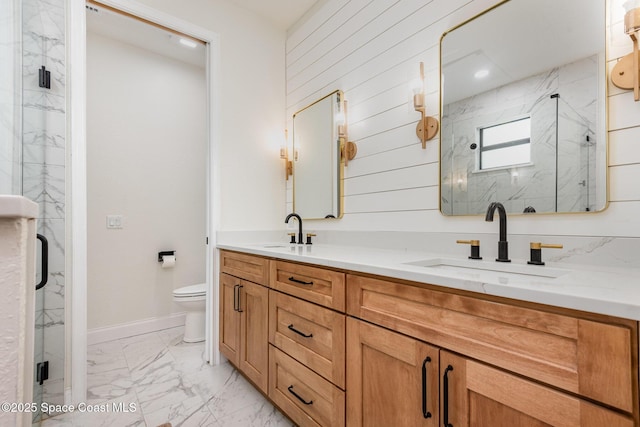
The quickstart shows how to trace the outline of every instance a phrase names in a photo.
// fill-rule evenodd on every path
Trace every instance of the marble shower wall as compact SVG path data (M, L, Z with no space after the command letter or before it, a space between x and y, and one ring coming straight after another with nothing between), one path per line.
M66 81L65 58L65 0L22 0L23 101L23 194L39 204L38 232L46 236L49 242L49 277L47 285L39 293L37 304L40 309L36 313L36 328L41 328L44 342L44 360L49 360L49 378L44 384L43 401L52 404L64 403L64 341L65 235L65 102ZM38 84L38 70L43 64L51 73L51 89L40 88Z
M593 143L597 121L597 56L592 56L549 71L443 106L442 151L441 173L444 177L441 196L442 211L448 214L482 214L491 201L501 201L509 212L521 212L528 206L532 206L539 212L556 212L555 182L556 178L556 106L558 111L558 211L582 211L595 209L596 200L587 196L595 190L593 182L587 181L587 177L595 178L595 144L585 142L588 134ZM531 165L477 172L476 167L477 150L471 150L470 145L476 141L476 132L479 127L512 120L529 114L531 118ZM560 95L559 99L549 97L556 93Z

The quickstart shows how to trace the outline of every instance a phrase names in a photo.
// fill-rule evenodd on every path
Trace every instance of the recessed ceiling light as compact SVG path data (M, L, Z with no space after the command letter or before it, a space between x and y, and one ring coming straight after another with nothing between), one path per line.
M488 76L489 75L489 71L486 69L480 69L482 70L478 70L474 75L474 76L476 79L480 79Z
M179 40L180 44L190 48L195 48L197 47L197 43L195 41L184 38L180 38Z

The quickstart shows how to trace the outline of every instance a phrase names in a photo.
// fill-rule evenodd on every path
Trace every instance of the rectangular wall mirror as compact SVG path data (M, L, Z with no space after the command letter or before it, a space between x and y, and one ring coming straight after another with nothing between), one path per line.
M501 201L509 213L593 212L604 209L607 203L607 148L605 44L605 0L508 0L444 34L441 41L440 209L444 215L484 214L490 202Z
M337 117L341 112L343 97L342 91L336 91L293 114L293 210L304 219L341 218L343 212L342 207L342 168L338 130Z

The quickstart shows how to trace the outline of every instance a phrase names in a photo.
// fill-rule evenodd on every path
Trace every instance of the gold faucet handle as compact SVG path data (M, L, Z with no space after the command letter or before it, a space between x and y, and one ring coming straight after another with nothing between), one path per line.
M296 242L295 238L296 234L295 232L290 232L292 233L287 233L288 236L290 236L290 243L296 243Z
M456 240L456 243L461 244L469 244L473 246L479 246L480 242L479 240Z
M531 242L530 245L530 249L538 250L542 248L562 249L564 245L560 244L546 244L539 242Z
M456 240L456 243L461 244L467 244L471 245L471 249L469 259L480 260L483 258L480 255L480 242L481 241L473 239L475 240Z
M542 255L541 248L550 248L559 249L563 248L563 244L546 244L539 242L530 242L530 252L531 258L528 262L528 264L544 266L546 264L542 260Z
M306 243L307 245L311 245L312 243L312 237L316 236L316 234L314 233L306 233Z

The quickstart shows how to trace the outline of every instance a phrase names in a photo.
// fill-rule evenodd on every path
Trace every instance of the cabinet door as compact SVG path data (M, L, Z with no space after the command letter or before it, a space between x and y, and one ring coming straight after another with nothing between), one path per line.
M380 427L399 426L415 426L434 427L438 426L438 376L439 356L438 349L414 339L352 318L347 318L347 425L352 426Z
M240 298L238 302L238 307L241 315L240 330L241 339L239 368L257 387L267 394L268 375L268 288L250 282L240 281Z
M511 427L515 426L532 427L561 426L574 427L633 427L633 421L617 413L575 397L480 363L445 351L441 351L440 360L441 382L441 407L440 412L443 426L466 427Z
M233 364L237 366L239 362L240 330L240 313L237 309L237 304L238 292L241 280L226 274L220 274L220 315L219 348L221 353Z

